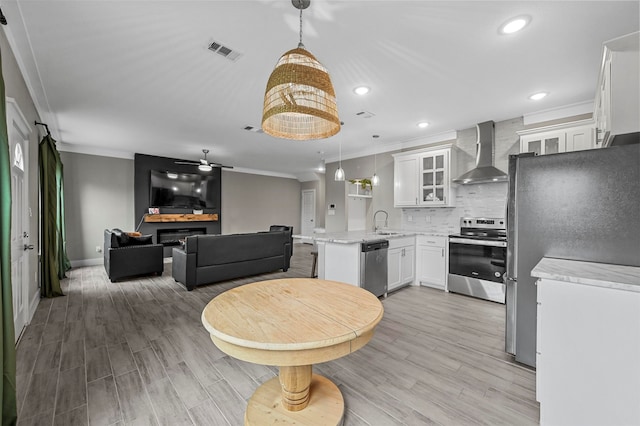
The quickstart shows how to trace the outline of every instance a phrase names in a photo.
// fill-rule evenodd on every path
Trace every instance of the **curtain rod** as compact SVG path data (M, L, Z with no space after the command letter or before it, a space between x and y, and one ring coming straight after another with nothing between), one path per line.
M44 126L47 132L47 135L51 136L51 134L49 130L49 128L47 124L36 121L34 121L35 126L36 125L40 125Z

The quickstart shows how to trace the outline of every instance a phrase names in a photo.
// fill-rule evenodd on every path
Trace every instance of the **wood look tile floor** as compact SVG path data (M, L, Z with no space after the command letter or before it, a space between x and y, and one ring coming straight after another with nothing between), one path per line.
M102 266L72 269L62 284L66 297L42 300L17 349L18 425L242 425L246 401L260 384L276 375L277 368L246 363L227 356L215 347L200 322L201 311L209 300L227 289L258 280L310 276L312 258L309 245L295 244L291 268L285 273L279 272L204 286L189 293L171 278L171 263L166 263L163 275L110 283ZM385 315L370 343L360 350L341 359L314 366L314 371L326 376L339 386L345 399L345 425L468 425L483 424L526 425L539 423L539 406L535 400L535 372L516 364L503 350L505 306L423 287L408 287L392 293L384 301Z

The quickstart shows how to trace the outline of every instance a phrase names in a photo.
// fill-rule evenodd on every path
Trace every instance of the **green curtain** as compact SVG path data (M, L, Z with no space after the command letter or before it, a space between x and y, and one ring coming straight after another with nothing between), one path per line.
M42 268L41 291L42 297L64 296L60 286L60 279L65 278L65 272L71 268L66 252L64 213L63 178L63 167L59 153L56 148L56 142L48 133L42 140L39 146L39 164L41 201L42 205L41 216L41 231L42 253L41 260Z
M1 280L0 327L2 331L2 338L0 342L1 349L0 353L2 366L2 381L0 389L0 397L2 404L2 425L15 425L17 421L16 388L16 366L15 335L14 327L10 256L11 252L11 172L10 155L6 124L6 109L4 81L0 74L0 274ZM0 56L0 70L2 60Z

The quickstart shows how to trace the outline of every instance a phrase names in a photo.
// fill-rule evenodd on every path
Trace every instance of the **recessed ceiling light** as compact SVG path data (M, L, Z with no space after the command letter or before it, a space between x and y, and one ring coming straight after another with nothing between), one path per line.
M359 95L363 95L367 94L370 90L370 88L365 86L359 86L354 89L354 92Z
M426 128L430 125L428 124L430 123L422 121L424 122L421 122L417 123L417 126L420 128Z
M531 100L540 100L547 96L549 94L546 92L540 92L530 95L529 98Z
M530 17L526 16L521 16L511 19L505 23L498 29L501 34L511 34L517 32L521 30L528 25L530 21Z

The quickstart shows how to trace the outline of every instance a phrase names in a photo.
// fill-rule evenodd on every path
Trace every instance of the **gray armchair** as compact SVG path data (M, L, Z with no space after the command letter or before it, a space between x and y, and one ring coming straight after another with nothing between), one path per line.
M134 237L130 237L118 229L104 231L104 247L103 249L105 270L112 283L123 278L151 274L162 274L164 266L163 261L163 246L160 244L154 244L151 240L151 236Z

